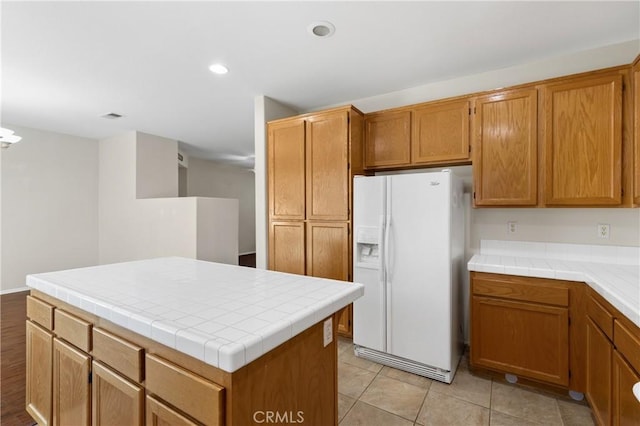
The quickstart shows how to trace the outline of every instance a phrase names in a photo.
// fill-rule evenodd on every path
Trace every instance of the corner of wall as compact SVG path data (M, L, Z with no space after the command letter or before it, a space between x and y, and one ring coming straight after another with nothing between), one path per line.
M272 120L289 116L297 115L298 112L270 98L263 95L257 95L254 100L254 113L255 139L254 143L255 153L255 215L256 225L255 229L256 237L256 267L260 269L267 269L267 235L268 231L267 214L267 205L266 152L267 142L266 123Z

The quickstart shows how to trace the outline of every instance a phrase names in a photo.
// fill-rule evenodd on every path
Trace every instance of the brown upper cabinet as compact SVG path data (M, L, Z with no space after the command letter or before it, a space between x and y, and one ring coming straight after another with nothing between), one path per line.
M640 55L633 64L529 83L510 88L484 92L370 113L365 116L365 139L364 168L370 170L393 170L446 165L473 164L474 206L552 207L573 206L640 206Z
M306 120L307 163L307 177L306 181L307 197L306 201L307 209L307 219L316 220L340 220L345 221L349 219L349 155L348 114L345 110L332 113L313 116Z
M621 203L622 193L622 155L622 74L618 72L548 84L543 87L544 111L544 123L545 205L617 205Z
M478 98L475 102L474 121L473 163L474 167L474 201L476 206L514 205L523 206L535 206L537 201L537 90L532 88L500 92Z
M268 147L268 168L269 216L275 220L303 220L305 216L305 120L299 119L274 124L269 126L268 135L269 140Z
M633 201L636 205L640 205L640 56L638 56L633 64L632 73L633 98L634 100L633 104L634 138L634 172L633 185L634 189L633 196Z
M405 107L397 110L390 110L368 114L365 118L365 152L364 165L366 169L393 169L418 166L462 163L466 164L470 162L469 126L470 104L469 98L434 102Z
M412 111L412 139L411 162L415 164L426 164L442 162L450 162L460 160L468 160L470 151L469 132L470 101L465 99L460 101L437 102L417 108Z
M410 165L411 157L411 115L410 111L400 111L396 112L384 112L369 114L365 118L364 167L368 169L375 169L397 167Z
M350 176L354 173L361 173L362 166L361 133L361 113L353 108L341 108L335 110L275 121L268 124L268 181L269 215L270 220L282 221L299 220L334 220L345 221L349 220L351 183ZM357 126L358 131L352 130Z

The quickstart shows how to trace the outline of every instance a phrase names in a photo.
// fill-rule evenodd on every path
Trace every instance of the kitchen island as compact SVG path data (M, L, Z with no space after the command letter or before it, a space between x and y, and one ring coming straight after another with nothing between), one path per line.
M32 289L27 304L27 410L39 424L170 424L243 425L273 423L337 424L337 386L336 313L362 295L363 287L358 284L179 258L160 258L27 276L27 285Z

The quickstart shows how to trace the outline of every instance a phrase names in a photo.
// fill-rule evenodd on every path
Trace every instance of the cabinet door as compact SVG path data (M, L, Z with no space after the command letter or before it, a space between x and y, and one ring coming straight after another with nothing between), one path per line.
M337 324L337 330L340 335L347 337L352 337L352 317L353 319L352 309L353 305L351 304L339 312Z
M410 164L411 134L411 116L410 111L403 111L399 112L385 112L372 114L365 117L365 153L364 166L371 169L401 166Z
M269 124L268 129L268 191L269 217L274 220L303 220L305 216L305 123L303 119L294 120Z
M349 166L348 113L343 111L327 114L321 114L307 118L306 129L306 172L307 219L318 220L341 220L345 221L349 219Z
M552 205L615 205L621 203L622 85L622 76L616 73L608 76L561 83L547 86L544 90L545 180L545 203Z
M634 199L634 204L640 204L640 56L633 65L633 87L634 93L633 97L634 101L633 111L634 121Z
M509 205L518 206L537 205L537 89L524 89L503 92L479 98L475 102L473 155L474 177L474 201L476 206Z
M307 225L307 275L317 277L347 281L349 274L349 246L348 223L314 222L309 222Z
M587 340L586 344L587 352L587 376L586 397L590 404L593 414L601 425L607 425L611 423L611 390L612 382L611 378L612 364L612 345L606 336L589 317L587 323Z
M46 426L51 424L52 390L52 359L53 335L36 325L30 321L26 321L26 410L37 423L41 426Z
M177 411L170 407L169 407L158 400L150 396L146 396L146 426L197 426L197 423L195 423Z
M93 373L92 406L92 426L135 425L142 425L144 416L144 389L132 383L98 362L93 361L92 365Z
M303 275L305 274L305 226L304 222L273 222L270 224L269 237L269 269L274 271L285 272Z
M90 425L91 406L90 402L91 394L90 369L91 365L91 359L89 355L54 337L53 356L53 424L58 426L71 425L77 426Z
M569 362L568 343L568 309L527 303L515 302L484 297L473 296L472 303L471 339L471 360L472 364L507 372L526 377L564 386L568 385Z
M470 104L468 100L440 103L423 107L412 112L412 139L411 162L415 164L463 161L469 160L469 118Z
M614 350L613 355L613 426L637 426L640 419L640 403L633 394L632 389L635 383L640 382L640 376L626 361L618 351Z
M307 275L318 277L341 280L345 281L349 280L349 223L308 222L307 227ZM352 336L352 317L351 304L342 310L337 320L337 328L339 333L344 336Z

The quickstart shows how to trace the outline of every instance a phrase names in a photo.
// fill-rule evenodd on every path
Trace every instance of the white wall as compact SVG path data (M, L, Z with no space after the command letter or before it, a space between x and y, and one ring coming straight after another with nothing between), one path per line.
M175 149L172 162L165 161L167 156L151 157L145 160L145 167L154 169L154 173L137 173L139 153L152 150L151 144L157 140L161 150L167 149L166 139L135 132L130 132L119 136L99 141L99 263L109 263L164 256L179 256L237 264L237 206L236 202L216 202L195 198L154 198L136 199L137 188L152 189L160 193L177 193L177 144L173 145ZM157 173L165 173L176 178L165 187L158 186L156 182L145 182L140 180L155 180ZM139 151L137 145L139 140L146 146ZM217 232L221 226L226 227L223 232ZM220 224L222 219L226 220L225 225ZM197 226L202 223L202 230Z
M0 291L7 292L25 287L25 276L28 274L95 265L98 261L98 141L90 139L44 131L2 123L24 139L1 152L1 243L2 249Z
M527 83L535 81L631 63L639 53L640 45L640 39L602 47L563 56L554 57L530 63L458 78L436 82L416 87L356 100L343 102L339 105L352 104L365 113L434 100Z
M136 197L140 199L144 198L177 197L179 191L178 186L178 160L177 155L178 149L178 145L177 141L168 139L161 137L140 132L137 132L136 155Z
M238 249L240 254L254 253L256 251L255 232L256 219L255 212L255 181L253 172L246 168L236 167L193 157L189 157L189 165L186 170L187 176L187 196L232 198L239 200L239 220Z
M255 227L256 239L256 267L262 269L267 269L267 237L268 233L267 214L268 210L267 205L266 150L267 144L266 123L269 121L290 116L296 115L298 112L266 96L256 96L254 102L254 114L255 140L254 144L255 152L255 219L256 223Z
M237 199L225 198L201 198L197 197L197 228L196 255L197 259L237 265L239 261L238 254L239 204Z

